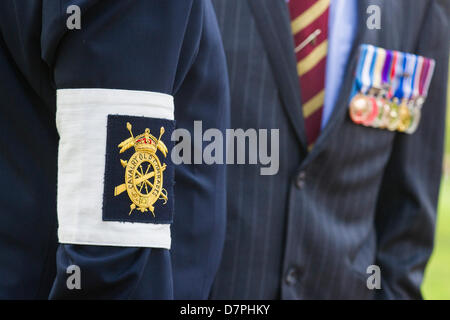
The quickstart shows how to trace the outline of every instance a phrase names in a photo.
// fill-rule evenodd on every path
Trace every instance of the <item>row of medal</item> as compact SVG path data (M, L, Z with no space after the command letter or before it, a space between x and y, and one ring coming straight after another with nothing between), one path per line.
M349 107L350 116L353 122L366 126L411 134L415 132L420 122L422 105L424 104L435 66L435 60L403 52L389 50L365 44L361 46L361 50L356 73L354 94Z

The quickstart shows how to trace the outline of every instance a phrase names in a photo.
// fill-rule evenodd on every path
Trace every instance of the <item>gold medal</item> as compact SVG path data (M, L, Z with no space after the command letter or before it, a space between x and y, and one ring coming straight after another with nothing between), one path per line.
M387 126L388 130L393 131L397 130L398 126L400 122L399 113L398 99L395 98L391 103L389 112L387 116Z
M382 128L383 124L383 117L385 113L385 108L386 104L387 106L385 98L386 90L383 88L378 91L378 92L376 96L377 112L377 114L374 120L371 125L372 127L377 128Z
M379 128L382 129L386 129L389 123L389 117L391 109L391 107L389 101L385 99L382 100L383 105L380 111L380 117Z
M410 109L407 104L407 100L403 99L401 104L400 105L398 110L399 122L397 130L401 132L406 132L406 131L411 125L412 118L411 115Z

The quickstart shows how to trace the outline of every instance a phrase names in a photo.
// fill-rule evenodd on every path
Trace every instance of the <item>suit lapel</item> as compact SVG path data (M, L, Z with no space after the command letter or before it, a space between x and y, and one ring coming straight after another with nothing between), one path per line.
M279 88L283 106L288 116L296 134L304 151L306 151L306 137L301 106L300 92L294 51L293 36L292 38L288 9L284 0L248 0L250 6L255 18L257 27L261 35L265 47L267 51L274 76Z

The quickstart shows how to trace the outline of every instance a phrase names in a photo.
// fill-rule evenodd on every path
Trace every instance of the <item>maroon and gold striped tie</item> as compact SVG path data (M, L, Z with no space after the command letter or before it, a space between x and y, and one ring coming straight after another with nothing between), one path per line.
M308 143L308 149L312 148L320 133L325 93L325 82L326 60L328 45L328 24L329 6L330 0L289 0L289 9L291 17L291 25L294 38L295 48L297 60L297 71L299 78L304 118Z

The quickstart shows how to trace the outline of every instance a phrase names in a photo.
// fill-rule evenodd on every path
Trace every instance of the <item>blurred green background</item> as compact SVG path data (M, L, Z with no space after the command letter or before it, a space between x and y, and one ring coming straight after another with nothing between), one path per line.
M442 181L439 201L436 233L434 250L428 265L426 269L424 281L422 287L422 292L425 299L450 299L450 78L449 80L447 110L446 145L444 163L444 173Z

